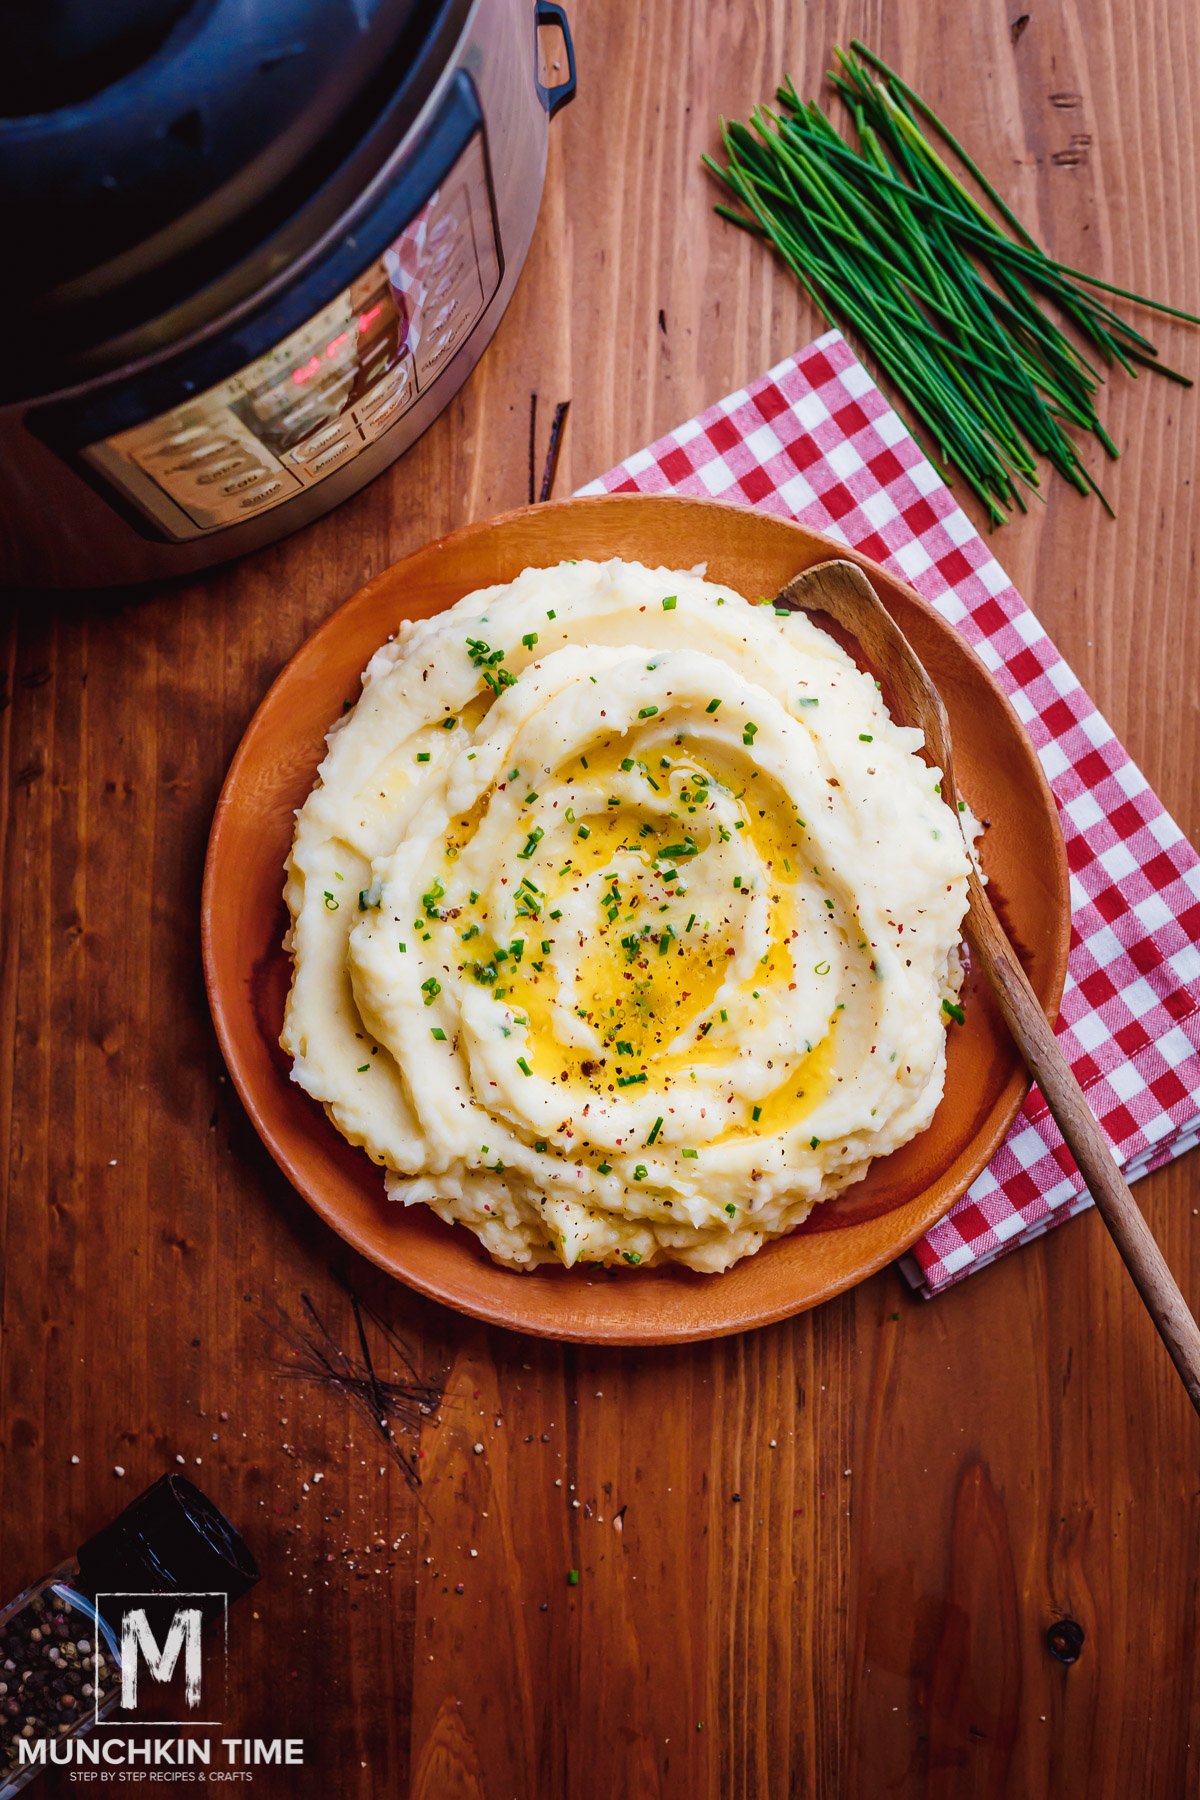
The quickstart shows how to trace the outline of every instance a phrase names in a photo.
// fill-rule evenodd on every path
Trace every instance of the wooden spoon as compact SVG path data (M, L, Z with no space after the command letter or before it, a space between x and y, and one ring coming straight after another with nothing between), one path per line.
M972 862L968 879L969 907L963 931L994 991L1007 1024L1054 1117L1196 1409L1200 1413L1200 1331L1084 1097ZM790 610L825 613L856 641L890 689L896 721L922 730L929 759L941 769L942 796L958 816L949 723L941 698L917 656L857 564L833 559L805 570L782 589L773 604Z

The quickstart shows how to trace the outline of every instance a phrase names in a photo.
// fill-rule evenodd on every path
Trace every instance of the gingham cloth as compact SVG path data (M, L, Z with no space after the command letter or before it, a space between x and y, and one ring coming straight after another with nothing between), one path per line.
M1200 861L962 510L838 333L832 332L618 466L582 491L690 494L757 506L821 530L894 570L956 627L1003 686L1036 748L1059 807L1070 866L1073 936L1058 1037L1128 1179L1148 1173L1200 1140ZM1092 1204L1075 1165L1036 1087L995 1159L956 1205L901 1265L912 1284L928 1297Z

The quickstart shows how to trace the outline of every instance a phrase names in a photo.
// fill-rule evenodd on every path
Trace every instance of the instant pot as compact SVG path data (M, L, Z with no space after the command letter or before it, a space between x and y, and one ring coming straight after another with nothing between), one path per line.
M548 120L575 92L574 56L564 9L548 0L111 0L47 0L40 7L6 9L6 57L0 72L0 173L7 255L0 309L0 580L36 586L94 586L175 575L225 560L293 531L359 489L411 445L461 386L497 327L529 247L543 188Z

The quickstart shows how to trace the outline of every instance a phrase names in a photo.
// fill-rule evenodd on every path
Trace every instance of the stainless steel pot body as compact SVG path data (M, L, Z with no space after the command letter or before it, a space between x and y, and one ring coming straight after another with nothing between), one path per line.
M561 8L529 0L475 0L455 50L402 143L334 226L297 262L191 334L61 391L0 410L0 580L24 586L85 587L132 583L187 573L254 549L309 523L374 478L416 440L460 388L487 346L511 297L533 235L544 181L549 116L574 90L573 58ZM561 25L570 79L550 88L538 77L538 28Z

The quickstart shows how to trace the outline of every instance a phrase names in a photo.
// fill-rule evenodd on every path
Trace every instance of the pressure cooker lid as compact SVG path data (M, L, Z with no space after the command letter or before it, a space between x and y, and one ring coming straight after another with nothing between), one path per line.
M60 349L123 329L178 300L246 256L333 178L386 111L392 143L416 114L452 48L467 5L458 0L104 0L0 0L5 49L0 59L0 190L4 195L7 280L1 301L8 329L28 332L27 344L57 336ZM397 96L409 102L397 117Z

